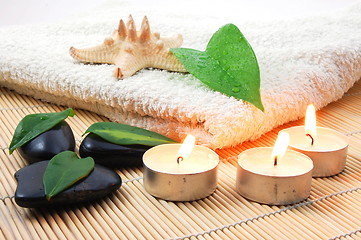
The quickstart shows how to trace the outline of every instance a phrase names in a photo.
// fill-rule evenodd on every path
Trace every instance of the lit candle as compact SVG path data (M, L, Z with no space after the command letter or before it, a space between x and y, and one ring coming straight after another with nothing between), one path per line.
M285 205L299 202L305 199L309 196L311 187L313 163L311 159L304 154L291 150L287 150L288 134L282 132L278 137L274 148L266 147L254 148L243 151L239 156L237 170L236 187L237 191L244 197L257 202L273 205Z
M344 169L346 161L348 145L346 138L344 135L332 129L320 127L316 127L316 117L314 105L309 105L306 112L305 126L298 126L285 129L280 132L288 132L290 136L290 148L307 155L313 160L314 165L313 176L316 177L322 177L331 176L339 173Z
M219 157L215 152L208 148L200 145L195 145L195 138L189 134L182 144L165 144L156 146L146 151L143 157L144 168L143 175L144 186L147 192L154 196L165 200L176 201L191 201L207 197L214 192L217 186L217 172L219 161Z

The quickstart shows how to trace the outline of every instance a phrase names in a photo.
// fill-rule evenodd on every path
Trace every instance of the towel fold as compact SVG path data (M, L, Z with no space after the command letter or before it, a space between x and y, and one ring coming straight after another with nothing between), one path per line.
M282 124L303 117L308 104L313 103L319 109L340 98L361 76L361 2L350 8L331 14L289 20L276 20L267 22L247 21L236 15L212 16L173 11L152 10L136 7L128 1L117 3L113 3L62 22L45 25L13 26L0 29L0 85L27 95L57 104L90 110L105 116L112 120L148 129L165 135L176 140L181 140L189 133L195 135L199 143L214 148L233 146L248 140L255 140L263 134ZM200 50L204 50L212 34L225 24L230 23L237 25L253 47L259 62L261 74L261 95L265 109L264 113L250 104L211 90L190 74L177 73L153 69L143 69L133 76L120 81L113 77L114 65L100 64L83 64L72 59L68 51L71 46L79 48L97 45L115 29L120 18L126 19L129 14L133 14L138 30L144 14L148 17L152 31L160 32L162 36L182 34L184 41L183 46Z

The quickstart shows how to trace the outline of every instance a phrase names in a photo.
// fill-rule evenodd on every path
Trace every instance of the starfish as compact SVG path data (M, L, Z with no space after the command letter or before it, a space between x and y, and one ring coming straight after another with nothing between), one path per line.
M168 49L179 47L183 41L182 35L178 34L177 36L168 38L160 37L160 34L156 32L151 33L149 23L145 15L143 19L140 31L137 32L134 21L130 14L126 26L122 19L121 19L117 30L114 30L111 36L106 38L103 43L97 46L83 49L70 48L70 55L75 59L82 62L115 64L116 68L114 74L115 78L122 79L133 75L138 71L144 68L155 68L180 72L188 72L181 63Z

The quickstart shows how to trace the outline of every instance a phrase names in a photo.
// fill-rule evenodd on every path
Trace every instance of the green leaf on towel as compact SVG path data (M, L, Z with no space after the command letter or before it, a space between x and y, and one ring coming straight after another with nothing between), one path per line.
M209 42L205 51L201 51L185 48L172 48L171 51L181 62L188 71L201 81L212 89L220 92L226 95L235 97L237 99L241 99L253 104L263 112L264 108L261 100L260 91L260 72L257 60L254 52L251 46L235 24L227 24L218 30L212 37Z
M50 160L46 169L44 173L43 179L43 183L45 191L46 198L50 201L50 198L56 195L73 185L80 180L88 176L93 169L95 164L93 158L89 157L79 159L75 152L69 151L65 151L60 153L55 156Z
M69 108L62 112L50 113L31 114L24 117L19 123L14 133L12 140L10 144L9 149L10 154L17 148L25 144L39 135L52 128L59 123L64 120L69 116L73 117L75 114L72 108Z
M128 125L110 122L99 122L95 123L88 128L84 134L91 132L99 136L105 140L112 143L120 145L129 145L136 144L150 146L154 146L167 143L174 143L175 141L160 134L140 128Z

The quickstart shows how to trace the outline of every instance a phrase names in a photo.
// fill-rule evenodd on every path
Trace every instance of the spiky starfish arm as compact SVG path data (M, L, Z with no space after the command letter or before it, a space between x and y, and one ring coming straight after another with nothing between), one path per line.
M137 33L134 21L131 15L130 15L126 26L122 20L120 20L118 29L114 31L111 37L105 39L103 44L90 48L82 49L70 48L70 54L73 58L82 62L101 63L116 64L115 77L120 79L131 76L141 69L144 68L157 68L172 71L187 72L183 65L178 60L169 50L169 48L175 48L180 46L183 40L181 35L171 38L161 38L159 33L151 33L149 23L146 15L143 19L140 31Z
M153 67L151 68L165 69L171 71L182 72L186 71L183 66L173 54L168 52L163 52L165 53L160 53L155 56L150 56L142 58L140 57L136 57L132 55L128 54L124 54L118 57L115 61L116 68L115 71L114 76L120 79L128 77L133 75L141 69L146 68Z
M113 64L114 60L114 59L116 55L111 47L105 44L102 44L95 47L84 49L77 49L73 47L71 47L69 51L71 56L75 59L81 62L96 63L102 63Z

